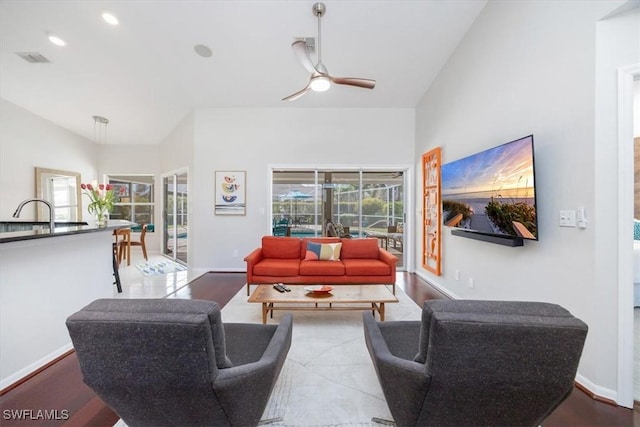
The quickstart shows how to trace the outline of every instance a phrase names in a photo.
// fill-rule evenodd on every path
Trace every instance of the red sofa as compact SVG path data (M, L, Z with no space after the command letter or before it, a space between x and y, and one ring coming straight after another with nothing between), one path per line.
M264 236L262 240L262 246L256 249L244 258L247 264L247 295L250 295L250 284L270 284L274 283L297 284L329 284L333 285L350 284L389 284L393 286L393 291L395 295L396 265L398 258L378 246L378 239L368 238L360 239L342 238L299 238ZM307 260L307 242L324 243L342 243L339 260Z

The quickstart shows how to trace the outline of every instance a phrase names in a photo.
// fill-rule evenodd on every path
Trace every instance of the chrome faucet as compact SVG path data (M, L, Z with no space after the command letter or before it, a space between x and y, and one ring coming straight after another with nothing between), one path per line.
M53 232L55 227L54 214L54 209L52 204L48 201L44 199L38 198L30 198L32 199L27 199L21 202L13 214L13 218L19 218L20 213L23 207L27 204L31 202L41 202L47 205L49 209L49 224L50 232L54 233Z

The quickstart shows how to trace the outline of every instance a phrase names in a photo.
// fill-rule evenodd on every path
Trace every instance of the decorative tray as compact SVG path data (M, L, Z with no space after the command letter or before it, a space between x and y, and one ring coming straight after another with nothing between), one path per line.
M304 290L310 293L319 294L326 294L330 293L333 289L333 286L319 285L317 286L309 286L304 288Z

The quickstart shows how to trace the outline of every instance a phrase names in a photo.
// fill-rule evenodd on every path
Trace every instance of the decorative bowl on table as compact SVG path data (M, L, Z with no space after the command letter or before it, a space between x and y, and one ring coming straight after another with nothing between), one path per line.
M333 287L332 286L322 285L319 285L315 286L309 286L304 288L304 290L310 293L317 294L326 294L330 293L333 289Z

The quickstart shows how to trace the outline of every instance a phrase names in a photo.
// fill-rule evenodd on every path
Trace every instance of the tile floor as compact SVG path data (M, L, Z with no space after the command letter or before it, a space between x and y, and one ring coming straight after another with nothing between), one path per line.
M140 249L132 248L131 253L131 262L129 266L124 259L120 266L119 271L123 293L118 293L115 286L113 288L114 298L160 298L165 297L183 287L188 283L208 271L205 269L195 269L189 268L185 271L170 273L162 275L145 276L136 266L145 262ZM159 253L149 253L149 262L157 262L170 260Z

